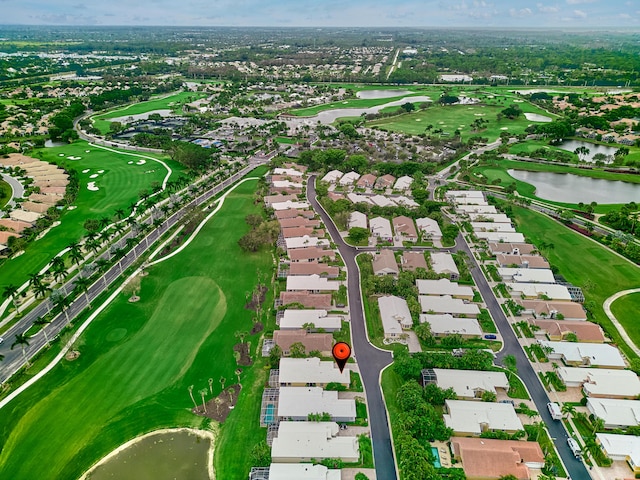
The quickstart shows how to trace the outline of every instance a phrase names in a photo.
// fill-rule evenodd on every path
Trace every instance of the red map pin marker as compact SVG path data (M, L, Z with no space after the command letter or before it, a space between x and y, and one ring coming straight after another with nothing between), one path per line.
M341 373L342 373L346 364L348 360L351 355L351 347L347 343L343 342L337 342L332 349L332 353Z

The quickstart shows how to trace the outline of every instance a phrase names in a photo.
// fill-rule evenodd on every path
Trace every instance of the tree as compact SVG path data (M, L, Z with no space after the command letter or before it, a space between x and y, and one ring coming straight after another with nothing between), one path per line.
M62 290L58 289L52 291L49 299L55 307L60 307L61 312L63 312L68 324L70 320L66 308L71 304L68 298Z
M16 313L19 314L19 309L16 300L18 293L18 287L12 284L8 284L10 285L5 286L3 290L3 298L7 299L11 298L14 303L14 305L16 309Z
M33 323L36 325L42 325L42 329L41 329L45 338L47 345L49 345L49 341L46 330L46 325L52 322L45 317L38 317Z
M306 347L300 342L295 342L290 346L289 350L290 352L290 356L293 358L302 358L306 357Z
M194 397L193 395L193 391L194 385L190 385L188 388L189 394L194 404L194 408L197 410L198 407Z
M482 394L481 398L483 402L495 402L497 399L496 393L489 391L484 391Z
M411 112L415 110L415 106L414 104L410 102L407 102L403 104L402 103L401 108L407 112Z
M30 344L28 338L25 334L16 334L14 340L14 341L11 346L11 350L13 350L15 346L20 346L21 348L23 357L26 363L28 364L28 360L27 360L25 347L28 347Z
M354 243L358 244L369 238L370 233L368 229L360 227L353 227L349 229L348 238Z
M235 337L240 339L241 343L244 343L244 340L248 334L248 332L244 331L236 331L234 334Z
M272 369L273 368L278 368L280 359L282 356L282 349L277 345L276 345L271 348L269 355L269 363Z
M78 276L74 281L74 289L84 293L88 307L91 308L90 301L88 294L88 290L91 284L91 280L89 278Z
M271 462L271 450L265 440L263 440L255 445L251 450L250 457L251 455L251 465L259 467L268 467Z
M78 265L85 259L82 253L80 245L76 242L73 242L67 246L68 250L69 256L72 262Z
M205 397L207 393L207 389L205 388L199 391L200 394L202 399L202 408L204 413L207 413L206 406Z
M575 415L576 411L576 407L573 405L566 402L562 404L561 411L562 413L572 417Z

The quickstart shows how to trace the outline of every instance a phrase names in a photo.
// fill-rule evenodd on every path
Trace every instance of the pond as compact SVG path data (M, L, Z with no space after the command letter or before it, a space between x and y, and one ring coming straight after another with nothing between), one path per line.
M82 478L88 480L141 480L145 479L162 480L186 479L195 480L210 480L209 467L212 463L213 452L211 448L212 436L209 432L182 429L158 431L133 440L122 446L103 459Z
M367 108L344 108L328 110L323 111L312 117L307 117L303 120L310 121L312 125L318 122L325 124L332 124L336 119L344 117L358 117L363 114L376 113L385 108L390 107L398 107L408 102L414 103L431 102L431 98L427 96L413 96L411 97L406 97L380 105Z
M533 185L536 189L536 196L543 199L565 203L590 203L594 201L599 204L628 203L632 201L640 202L640 184L636 184L627 182L598 179L571 174L566 174L550 172L539 172L520 170L508 170L509 175L516 179Z
M569 140L561 143L557 146L562 149L568 151L573 152L580 147L586 147L589 151L588 155L582 154L579 156L582 161L593 163L595 163L594 156L599 153L612 157L613 157L618 148L608 146L595 144L583 141L573 140ZM607 164L613 162L612 158L603 162Z
M407 90L392 90L365 90L356 92L356 97L363 99L377 99L388 98L412 94L414 92Z
M126 123L139 120L147 120L151 114L158 114L163 117L167 117L172 115L174 113L169 109L161 109L133 115L124 115L107 119L108 121L113 122L119 122Z

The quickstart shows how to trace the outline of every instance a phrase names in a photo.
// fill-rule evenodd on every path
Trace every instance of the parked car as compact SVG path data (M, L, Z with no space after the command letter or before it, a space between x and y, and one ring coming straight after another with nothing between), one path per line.
M493 340L497 339L497 336L494 334L485 334L484 337L486 339Z

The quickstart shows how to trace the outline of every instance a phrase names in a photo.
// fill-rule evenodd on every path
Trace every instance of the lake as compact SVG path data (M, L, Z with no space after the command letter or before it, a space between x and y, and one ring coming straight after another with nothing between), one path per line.
M406 90L364 90L356 92L356 97L362 99L376 99L389 98L406 95L413 93L412 91Z
M89 480L173 480L178 479L201 480L211 480L208 466L212 461L211 443L213 438L209 432L190 431L186 429L156 431L127 443L100 462L82 478Z
M566 174L550 172L543 172L520 170L508 170L509 175L518 180L534 185L536 189L535 195L540 198L553 201L567 203L590 203L594 201L599 204L628 203L632 201L640 202L640 185L627 182L598 179L571 174Z
M574 152L579 147L583 146L590 150L587 155L580 155L581 160L587 162L592 163L596 161L593 158L596 154L601 153L605 155L613 157L618 148L608 146L595 144L583 141L571 140L567 140L556 146L562 149L570 152ZM606 163L612 163L613 160L603 162Z

